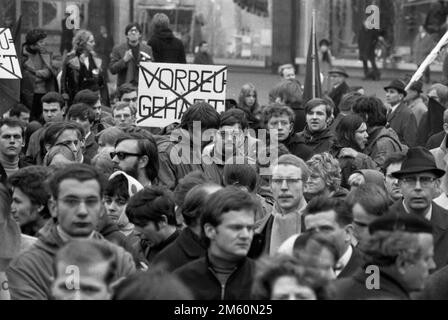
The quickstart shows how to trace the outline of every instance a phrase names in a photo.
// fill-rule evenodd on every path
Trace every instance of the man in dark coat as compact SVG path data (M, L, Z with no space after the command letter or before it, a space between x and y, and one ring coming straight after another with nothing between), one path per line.
M201 229L206 238L208 248L205 257L196 260L176 270L175 274L188 286L197 300L247 300L251 298L251 292L255 269L255 263L247 255L252 242L257 204L249 194L236 187L227 187L212 194L204 207L201 223Z
M403 81L397 79L392 81L389 85L384 88L386 92L386 102L390 108L387 114L387 123L386 127L392 128L398 135L401 142L409 147L413 147L416 146L417 134L417 121L415 116L411 109L405 104L404 97L406 96L405 85Z
M153 60L153 51L150 47L140 42L141 38L141 29L138 23L131 23L126 27L125 32L127 38L127 42L119 45L113 49L110 58L110 70L112 74L118 74L117 83L117 88L121 86L122 84L131 82L138 84L139 77L138 77L140 62L151 61Z
M331 81L332 86L332 90L330 91L329 96L333 101L336 107L335 116L339 115L339 106L343 96L349 92L350 92L350 88L346 81L349 76L346 72L344 68L333 68L329 73Z
M438 179L444 175L445 171L437 168L435 160L432 154L427 150L422 147L418 147L409 149L400 171L395 172L391 175L401 181L401 191L403 195L403 201L399 201L392 205L390 212L400 216L412 214L428 220L433 225L434 249L434 258L438 270L443 267L448 263L448 232L448 211L440 207L432 201L433 197L437 190L439 183Z
M186 62L185 50L182 41L174 36L173 31L169 28L170 22L168 16L162 13L158 13L154 15L152 21L153 33L152 37L148 41L148 45L152 47L154 54L154 62L171 63L180 63L185 64Z
M329 103L329 102L323 99L313 99L308 102L305 107L307 125L304 131L298 133L298 141L311 148L313 155L325 152L329 152L335 141L335 135L330 131L329 125L332 114L332 108Z
M340 300L352 300L356 299L371 300L378 299L407 300L411 299L411 293L421 291L424 287L426 279L435 266L432 256L433 242L431 224L424 219L410 215L398 217L392 215L379 218L370 224L369 229L371 236L367 242L363 244L362 248L365 254L366 262L365 267L361 268L351 277L338 280L328 286L335 299Z
M375 59L375 49L379 38L380 38L378 30L367 27L368 20L366 19L360 29L358 33L358 37L359 59L363 62L363 66L365 79L380 80L380 73L378 70ZM372 71L369 71L368 62L370 62L372 67Z
M183 219L187 227L182 230L178 238L154 257L153 265L163 264L167 271L173 271L201 257L205 256L207 249L205 243L201 238L201 228L200 221L202 208L206 203L209 196L221 188L220 186L211 184L198 185L189 191L186 196L181 210Z

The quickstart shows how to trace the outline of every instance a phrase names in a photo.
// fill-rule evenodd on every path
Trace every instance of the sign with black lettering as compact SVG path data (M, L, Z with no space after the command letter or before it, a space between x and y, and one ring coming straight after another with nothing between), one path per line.
M11 33L10 29L4 28L0 28L0 79L21 79L22 75L19 62L14 44L14 40Z
M183 64L175 64L144 62L140 64L138 98L137 125L145 127L164 127L181 120L183 113L197 101L203 101L207 102L215 108L219 113L224 111L225 107L227 76L227 66Z

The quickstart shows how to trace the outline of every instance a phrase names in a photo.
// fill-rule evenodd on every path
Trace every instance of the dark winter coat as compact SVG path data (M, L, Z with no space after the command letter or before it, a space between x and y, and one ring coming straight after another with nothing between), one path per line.
M148 45L152 48L154 56L154 61L164 63L179 63L186 64L186 59L184 45L180 39L176 38L171 30L167 28L162 28L160 29L156 29L154 34L148 42Z

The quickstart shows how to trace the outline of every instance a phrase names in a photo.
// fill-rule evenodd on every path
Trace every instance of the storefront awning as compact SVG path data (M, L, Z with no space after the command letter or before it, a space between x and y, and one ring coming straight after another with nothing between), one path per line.
M266 17L269 15L268 8L268 0L234 0L234 2L240 6L242 8L249 12L257 15Z

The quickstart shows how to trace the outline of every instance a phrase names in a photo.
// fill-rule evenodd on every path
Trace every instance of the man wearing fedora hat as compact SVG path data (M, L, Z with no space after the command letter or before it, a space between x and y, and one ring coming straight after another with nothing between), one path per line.
M417 128L423 116L428 110L427 105L423 101L421 95L423 91L423 84L420 80L416 82L413 82L407 92L405 99L409 109L411 110L416 118L417 124Z
M392 173L392 176L398 179L400 184L403 197L403 201L397 201L391 208L391 213L395 214L399 216L414 215L427 219L433 225L433 231L435 251L434 259L438 268L444 267L448 262L448 231L448 211L437 205L433 200L439 186L439 179L445 174L444 170L437 168L435 160L432 154L426 149L422 147L410 148L399 171Z
M416 145L417 131L417 121L415 116L411 110L406 105L404 99L407 94L405 90L406 85L402 80L396 79L383 89L386 91L386 103L388 107L387 118L387 123L386 127L392 128L398 135L401 142L409 147L413 147Z
M331 86L331 90L329 96L333 101L335 105L337 110L335 113L336 116L339 112L339 105L343 96L347 93L350 92L350 88L346 81L349 76L343 67L335 67L329 71Z

